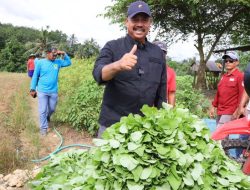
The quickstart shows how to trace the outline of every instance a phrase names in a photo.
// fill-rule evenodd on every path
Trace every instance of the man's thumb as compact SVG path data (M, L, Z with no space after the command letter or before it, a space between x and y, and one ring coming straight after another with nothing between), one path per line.
M137 45L135 44L129 53L131 54L135 54L135 53L137 49Z

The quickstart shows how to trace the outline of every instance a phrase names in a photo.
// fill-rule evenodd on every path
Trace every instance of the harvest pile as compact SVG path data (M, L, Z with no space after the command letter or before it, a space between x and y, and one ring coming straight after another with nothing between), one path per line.
M103 139L95 139L94 141L97 147L88 151L80 150L63 154L55 157L53 159L31 183L32 188L42 190L71 189L78 190L82 189L87 190L112 190L178 190L182 189L189 190L212 190L217 189L224 190L239 190L250 189L250 183L245 175L241 172L240 167L237 163L231 160L226 156L218 143L211 140L209 132L204 123L197 116L190 114L188 110L180 108L170 109L166 104L163 108L159 110L145 105L142 109L144 116L134 115L131 114L127 117L123 117L120 122L107 129L103 135Z

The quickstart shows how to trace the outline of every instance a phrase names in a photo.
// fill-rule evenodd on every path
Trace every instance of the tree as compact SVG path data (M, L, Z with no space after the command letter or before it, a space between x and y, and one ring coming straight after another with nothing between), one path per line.
M0 51L0 69L1 71L16 72L25 72L26 70L26 62L25 49L22 43L18 42L17 39L13 38L8 42L6 43L6 47Z
M245 30L249 30L249 25L248 25L250 17L250 4L249 0L226 0L222 1L214 0L145 0L151 8L154 28L160 31L159 35L163 37L167 40L178 39L184 40L191 36L195 38L195 46L199 54L200 64L196 86L196 88L202 89L206 88L205 71L206 63L211 56L213 51L219 43L223 43L229 45L229 41L223 41L229 36L230 38L235 31ZM103 16L111 19L113 23L123 23L125 18L128 4L132 2L131 0L114 0L114 5L106 7L106 12Z
M80 45L79 44L78 49L76 53L76 56L80 58L89 58L93 56L96 56L99 52L100 47L99 46L92 37L90 40L86 40L83 44L84 45Z

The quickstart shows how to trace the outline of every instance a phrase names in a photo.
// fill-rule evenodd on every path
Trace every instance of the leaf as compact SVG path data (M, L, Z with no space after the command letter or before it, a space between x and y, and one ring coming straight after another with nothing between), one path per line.
M112 148L118 148L120 146L120 142L114 139L110 139L112 140L109 140L109 143Z
M229 185L229 181L223 178L218 177L217 180L219 183L225 187L228 187Z
M142 133L139 131L135 131L137 132L133 132L131 135L131 140L135 142L136 142L140 141L142 137Z
M129 151L133 151L137 149L137 148L141 146L140 144L137 144L133 142L129 142L128 145L128 149Z
M143 170L142 166L138 165L140 166L137 166L133 171L132 169L132 173L134 177L134 181L137 182L139 181L141 174Z
M141 174L140 179L144 179L142 180L148 179L152 172L152 167L147 168L143 169L142 173Z
M124 167L128 169L130 171L131 171L138 165L138 161L133 158L132 156L125 154L123 155L121 155L120 160L120 164Z
M194 159L198 161L202 161L204 158L202 154L201 153L197 153L194 157Z
M161 186L157 186L156 185L155 190L171 190L171 188L169 184L167 183L165 183Z
M128 133L128 130L126 125L124 124L122 124L119 129L120 133L124 134Z
M191 170L191 174L194 180L197 181L200 176L201 176L204 171L204 169L203 169L201 164L197 163L194 164L194 169Z
M184 183L188 186L194 186L194 180L193 180L191 175L190 174L189 172L184 178L183 176L183 179Z
M237 183L241 181L242 180L240 176L232 175L227 175L229 176L225 176L229 181L233 183Z
M181 184L181 182L180 178L176 178L170 171L169 177L168 175L167 180L168 181L173 190L178 190Z
M99 139L95 138L94 140L93 138L93 143L97 146L102 146L108 144L108 141L107 140Z
M133 182L128 181L127 184L128 189L131 190L143 190L144 188L144 186Z

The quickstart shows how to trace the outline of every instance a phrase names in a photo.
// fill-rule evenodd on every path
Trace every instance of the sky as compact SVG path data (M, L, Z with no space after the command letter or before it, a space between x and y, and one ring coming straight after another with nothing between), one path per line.
M116 39L125 35L126 31L121 31L118 25L110 24L111 21L102 17L97 15L105 12L105 7L111 5L112 5L112 0L89 0L91 1L83 0L32 0L0 0L0 22L5 24L10 23L15 26L24 26L34 28L39 30L48 26L50 30L59 30L65 33L69 36L75 34L79 42L82 43L86 40L93 38L102 48L106 42L110 40ZM198 55L198 53L194 46L192 40L184 43L180 42L172 45L168 48L168 56L175 60L179 61L185 59L191 58ZM154 39L153 32L150 37Z

